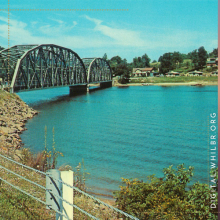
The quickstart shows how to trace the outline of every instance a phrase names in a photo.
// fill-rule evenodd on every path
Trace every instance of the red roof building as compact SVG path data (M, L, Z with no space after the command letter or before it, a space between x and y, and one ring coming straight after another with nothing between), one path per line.
M147 67L145 68L133 68L133 72L134 76L137 76L142 77L140 76L145 77L150 76L150 74L153 70L153 68Z
M208 58L207 61L207 67L218 66L218 58Z

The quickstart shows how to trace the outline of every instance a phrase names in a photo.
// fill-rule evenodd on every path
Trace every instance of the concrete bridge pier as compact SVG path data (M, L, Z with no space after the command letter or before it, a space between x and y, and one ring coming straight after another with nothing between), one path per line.
M101 89L106 88L112 87L112 81L107 81L105 82L100 82L100 87Z
M79 84L75 85L69 86L70 95L74 95L87 93L87 84Z

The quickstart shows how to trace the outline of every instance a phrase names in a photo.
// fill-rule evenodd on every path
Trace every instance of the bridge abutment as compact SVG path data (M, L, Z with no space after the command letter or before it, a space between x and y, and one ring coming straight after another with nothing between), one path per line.
M107 81L105 82L100 82L100 87L101 89L106 88L112 87L112 81Z
M70 95L75 95L80 94L87 93L87 84L77 84L79 85L75 85L69 86Z

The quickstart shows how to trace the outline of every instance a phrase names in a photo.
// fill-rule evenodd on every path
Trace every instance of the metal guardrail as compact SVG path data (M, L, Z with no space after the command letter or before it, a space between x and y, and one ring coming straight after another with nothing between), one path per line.
M61 179L52 177L49 173L46 173L25 165L0 154L0 158L2 158L20 166L24 168L26 168L42 175L60 183L72 189L93 200L98 203L103 205L116 212L121 214L130 219L137 220L139 219L137 218L132 216L110 205L109 205L94 197L74 186L72 186L62 181ZM99 219L77 206L73 204L72 204L66 200L61 196L58 194L51 192L51 189L45 187L22 176L1 165L0 164L0 168L5 170L10 173L42 189L51 194L52 194L52 197L62 201L88 216L92 219L98 220ZM14 185L1 177L0 176L0 180L14 188L19 191L23 193L41 203L53 210L59 215L71 220L67 215L63 214L60 210L48 205L47 200L46 202L27 192Z

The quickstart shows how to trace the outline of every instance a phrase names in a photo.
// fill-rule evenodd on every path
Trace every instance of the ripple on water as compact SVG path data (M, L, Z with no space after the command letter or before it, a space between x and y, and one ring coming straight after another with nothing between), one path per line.
M64 157L59 159L58 164L70 164L75 168L84 157L86 169L91 174L87 182L93 192L108 194L117 189L121 182L121 177L130 178L137 178L145 180L148 175L155 174L163 177L162 169L172 164L175 166L182 163L195 167L194 181L207 182L208 174L208 165L207 118L210 113L217 112L217 86L196 88L183 86L166 88L165 87L129 87L126 91L114 87L75 97L68 97L68 88L49 89L40 91L18 93L25 102L41 111L39 115L27 123L28 130L22 134L22 139L26 146L36 151L43 150L44 146L44 127L47 126L48 134L48 146L52 144L52 128L55 127L55 135L56 149L64 153Z

